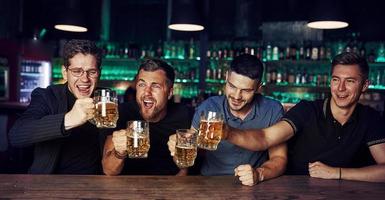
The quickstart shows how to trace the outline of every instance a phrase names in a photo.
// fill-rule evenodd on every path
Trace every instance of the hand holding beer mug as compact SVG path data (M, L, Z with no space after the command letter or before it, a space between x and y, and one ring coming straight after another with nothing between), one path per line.
M219 143L222 137L223 120L223 116L221 113L210 111L205 111L201 113L201 118L198 137L198 147L201 148L209 150L216 150Z
M123 130L115 131L114 130L112 137L112 141L114 146L115 152L117 152L120 157L125 157L127 154L127 133L125 129L121 129Z
M115 128L118 118L118 102L116 94L116 92L110 89L99 89L94 92L94 96L93 98L95 106L95 114L94 118L90 119L90 122L94 124L99 128Z
M176 135L176 140L175 153L173 159L176 164L179 168L185 168L193 166L194 164L195 159L197 155L197 134L195 130L189 129L178 129Z
M127 124L127 147L128 157L131 158L147 158L149 149L150 149L149 127L149 123L144 121L128 121Z

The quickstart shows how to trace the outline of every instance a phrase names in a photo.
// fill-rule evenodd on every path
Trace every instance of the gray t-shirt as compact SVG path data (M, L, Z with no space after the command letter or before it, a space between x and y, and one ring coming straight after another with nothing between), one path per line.
M199 130L200 114L203 111L214 111L223 113L224 117L224 122L232 127L241 129L264 128L272 125L279 121L283 114L283 108L280 102L257 94L253 101L252 111L248 114L244 120L239 119L230 113L226 97L224 96L217 96L211 97L204 101L201 105L196 108L193 119L192 125L195 129ZM222 140L219 144L217 150L213 151L205 151L206 155L201 168L201 174L206 176L219 175L233 175L235 168L242 164L249 164L255 167L257 167L264 163L268 158L268 151L250 151L237 146L228 142L229 141Z

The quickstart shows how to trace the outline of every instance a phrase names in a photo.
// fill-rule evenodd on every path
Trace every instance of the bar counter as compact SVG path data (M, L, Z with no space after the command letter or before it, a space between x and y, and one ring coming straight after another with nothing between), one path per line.
M2 174L0 177L0 198L13 199L123 199L231 199L347 199L352 200L357 199L361 200L374 199L383 199L385 196L385 183L374 183L339 180L327 180L312 178L305 176L284 176L271 180L267 181L251 187L241 185L235 177L231 176L219 176L215 177L193 176L182 177L168 176L96 176L74 175L14 175Z

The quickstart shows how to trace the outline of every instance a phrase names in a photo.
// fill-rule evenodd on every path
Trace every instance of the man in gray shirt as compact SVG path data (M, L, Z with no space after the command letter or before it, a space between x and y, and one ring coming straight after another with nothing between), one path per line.
M224 122L232 127L236 127L240 129L261 128L270 126L279 121L283 114L283 109L281 104L277 101L258 94L258 91L262 85L261 80L263 72L263 65L261 61L254 56L245 54L237 57L233 60L227 74L226 78L225 95L211 97L206 100L196 109L192 123L192 128L199 130L200 115L202 111L215 111L223 114L224 118ZM287 160L287 153L286 144L281 144L268 149L268 151L250 151L225 141L221 141L216 151L206 151L201 170L201 174L206 176L219 175L231 175L235 173L243 185L253 185L264 180L273 178L279 176L284 172ZM175 147L175 134L169 139L169 149L173 156Z

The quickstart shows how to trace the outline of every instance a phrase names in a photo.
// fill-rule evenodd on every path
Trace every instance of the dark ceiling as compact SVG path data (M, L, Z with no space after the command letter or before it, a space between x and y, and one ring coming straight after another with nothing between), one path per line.
M208 1L208 31L210 40L231 40L237 37L237 31L240 21L244 20L248 22L249 30L246 39L258 39L259 21L265 22L284 21L296 21L307 20L313 8L317 1L303 0L196 0L201 2ZM21 37L25 38L32 37L34 31L39 31L43 28L48 28L44 40L57 40L63 38L86 38L96 40L100 40L101 18L101 5L103 0L78 0L78 4L87 20L90 32L86 33L66 33L52 29L53 20L58 13L66 12L64 0L0 0L2 13L0 17L9 21L0 23L2 30L2 37ZM110 41L126 42L151 43L166 39L167 21L167 8L168 0L110 0L111 8ZM343 11L346 15L351 25L347 28L342 30L325 31L325 38L338 39L345 37L353 32L359 32L362 40L385 40L385 16L381 0L339 0L343 5ZM198 33L178 33L173 31L171 34L173 39L187 39L191 37L198 37ZM19 22L18 26L14 25L14 21ZM23 20L17 20L21 15Z

